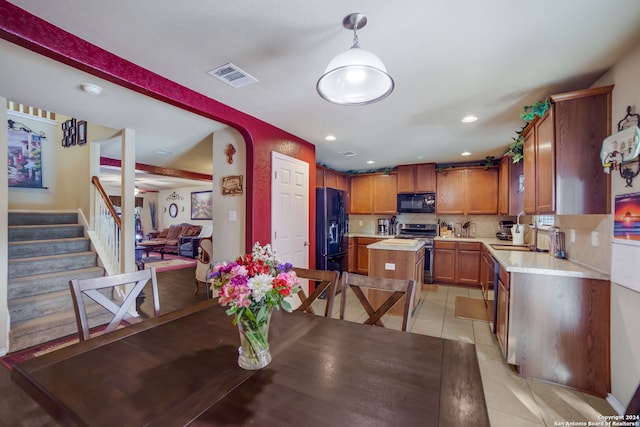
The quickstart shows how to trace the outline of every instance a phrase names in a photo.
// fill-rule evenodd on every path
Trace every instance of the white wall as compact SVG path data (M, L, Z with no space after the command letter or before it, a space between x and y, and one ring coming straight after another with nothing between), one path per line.
M211 225L211 220L191 220L191 208L190 201L192 192L207 191L212 190L211 185L203 182L203 186L187 187L171 190L164 190L157 193L158 213L158 231L175 224L188 223L194 225ZM175 203L178 207L178 215L173 219L169 214L169 209L170 205ZM148 206L145 206L145 209L148 213Z
M611 298L611 357L612 395L620 403L626 407L640 380L640 293L613 283ZM632 106L635 114L640 112L640 83L638 79L638 72L640 68L640 45L633 50L627 53L625 57L597 81L594 87L610 84L614 84L612 112L612 132L617 132L617 124L626 114L626 106ZM619 192L625 184L618 175L612 174L612 194ZM633 181L633 192L640 191L640 176ZM612 226L605 240L611 247ZM610 224L614 222L609 218Z
M213 134L213 192L214 196L213 207L213 260L231 260L245 253L246 195L246 145L243 138L235 129L226 128ZM243 194L239 196L222 196L222 178L226 176L233 176L240 175L244 176L243 185ZM233 156L233 164L228 164L225 152L228 145L232 143L237 153ZM231 218L235 211L236 220Z

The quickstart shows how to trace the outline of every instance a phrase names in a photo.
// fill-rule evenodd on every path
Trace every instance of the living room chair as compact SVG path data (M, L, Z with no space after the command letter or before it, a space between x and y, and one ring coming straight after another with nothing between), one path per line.
M299 278L305 279L316 282L315 288L308 297L302 289L296 294L300 297L301 305L294 310L314 314L312 303L322 296L326 297L325 311L324 314L325 317L331 317L340 273L336 271L319 270L311 269L299 268L295 267L294 271Z
M410 316L413 292L415 285L415 280L407 280L384 278L368 276L344 272L340 278L342 295L340 310L340 319L344 319L348 289L352 290L369 317L364 322L364 324L385 327L382 318L404 295L405 297L402 320L402 331L406 331ZM385 291L389 294L388 298L376 309L372 305L363 288Z
M212 242L211 238L204 238L200 240L198 252L195 274L195 295L198 295L200 283L204 284L207 296L208 299L211 293L210 289L210 285L207 281L207 276L211 266L212 246Z
M102 332L107 333L119 328L123 321L130 324L141 322L140 317L133 316L129 312L133 306L135 309L137 300L141 295L146 284L150 281L153 297L154 316L159 316L159 301L155 266L149 269L115 275L84 279L71 279L69 284L73 302L80 342L90 338L89 322L86 296L100 305L114 316ZM111 292L103 292L107 289Z

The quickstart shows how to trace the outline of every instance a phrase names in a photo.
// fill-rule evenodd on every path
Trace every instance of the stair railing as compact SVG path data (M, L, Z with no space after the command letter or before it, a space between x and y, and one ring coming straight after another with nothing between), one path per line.
M92 241L99 255L108 275L121 273L120 247L121 237L121 220L97 176L93 176L91 181L100 197L95 197L95 217L94 228L95 236Z

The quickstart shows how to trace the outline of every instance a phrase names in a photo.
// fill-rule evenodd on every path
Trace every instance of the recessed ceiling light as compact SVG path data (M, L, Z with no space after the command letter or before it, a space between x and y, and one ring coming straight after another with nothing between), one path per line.
M473 115L468 115L464 117L460 120L464 123L470 123L474 122L478 120L478 117L477 117Z
M376 162L372 160L369 160L365 163L369 164L373 164Z
M463 156L467 156L471 155L471 153L466 151L464 152L462 152L461 155Z
M333 135L327 135L325 138L326 141L335 141L336 139L337 138Z
M85 84L81 84L81 86L82 90L89 94L94 95L99 95L103 92L103 88L97 85L90 83L83 83Z

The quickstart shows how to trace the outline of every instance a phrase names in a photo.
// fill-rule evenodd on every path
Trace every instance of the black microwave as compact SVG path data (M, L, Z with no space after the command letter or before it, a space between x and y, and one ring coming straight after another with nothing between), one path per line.
M435 213L435 192L428 192L426 193L406 193L397 195L397 213Z

